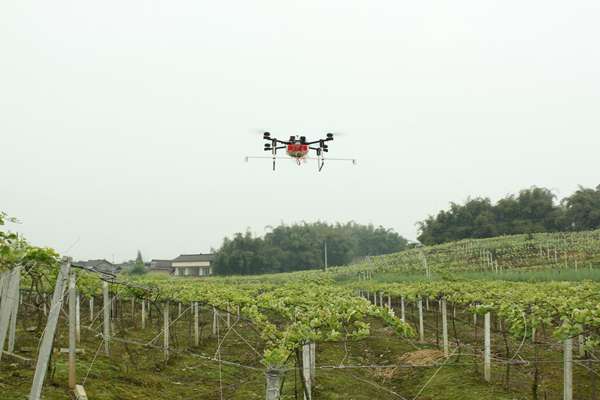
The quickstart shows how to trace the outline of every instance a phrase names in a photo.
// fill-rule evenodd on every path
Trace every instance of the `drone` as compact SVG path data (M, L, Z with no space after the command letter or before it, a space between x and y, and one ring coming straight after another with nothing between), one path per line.
M329 152L329 146L327 143L334 140L334 133L327 133L325 138L312 141L307 141L306 136L290 136L288 141L280 140L271 136L270 132L263 132L263 139L267 141L264 145L264 151L270 151L272 156L248 156L244 158L247 163L251 159L272 159L273 165L273 171L276 171L276 159L291 159L296 161L297 165L301 165L308 160L317 160L317 165L319 173L323 168L326 161L350 161L353 165L357 165L357 160L349 158L325 158L324 153ZM282 150L285 149L288 157L277 157L277 150ZM308 157L311 150L316 152L316 157Z

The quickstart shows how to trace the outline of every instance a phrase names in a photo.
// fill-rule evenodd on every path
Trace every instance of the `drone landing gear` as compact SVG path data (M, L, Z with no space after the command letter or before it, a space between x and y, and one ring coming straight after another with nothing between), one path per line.
M315 150L317 150L317 158L318 170L320 173L323 168L325 163L325 160L323 154L323 149L322 147Z

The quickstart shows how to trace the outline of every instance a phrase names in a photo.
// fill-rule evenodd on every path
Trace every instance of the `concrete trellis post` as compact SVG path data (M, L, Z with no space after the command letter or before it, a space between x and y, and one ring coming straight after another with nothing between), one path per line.
M69 297L69 308L68 306L69 314L69 331L68 364L68 385L70 390L74 390L76 383L76 370L75 366L76 362L76 344L77 340L76 329L76 317L77 300L76 277L75 273L71 271L69 278L69 289L68 293Z
M146 325L146 300L143 299L141 305L141 325L142 329L145 329Z
M218 312L214 306L213 307L213 316L212 333L215 337L217 334L218 326L219 322L218 318L219 318Z
M105 353L107 356L110 355L110 351L111 321L110 317L112 307L111 306L111 300L109 290L109 286L108 282L104 281L103 282L103 332Z
M89 303L90 320L90 324L94 319L94 297L92 296L91 298L90 296Z
M14 288L14 297L12 300L13 306L11 311L9 331L8 344L8 351L12 353L14 352L15 343L16 337L16 323L18 314L19 306L22 300L22 297L20 291L20 266L18 271L14 271L14 276L11 282L11 288Z
M583 335L578 335L578 345L579 355L581 358L585 357L585 340Z
M270 367L266 373L266 400L280 400L280 392L281 382L285 372L276 368Z
M312 390L311 392L312 384L312 369L311 344L305 344L302 348L302 372L305 384L306 384L306 390L308 397L305 392L304 399L307 400L312 400Z
M18 308L18 301L20 278L20 273L21 267L19 266L14 268L11 272L5 275L3 295L2 296L2 302L0 306L0 358L1 358L7 334L8 334L10 329L12 335L12 320L15 320L15 331L16 329L16 323L15 302Z
M445 355L446 359L449 355L448 331L447 316L447 304L445 299L442 299L440 305L441 303L442 322L443 344L444 357Z
M169 357L169 341L170 335L169 331L170 325L169 311L170 305L168 301L163 305L163 320L164 324L163 331L163 339L164 339L163 343L164 357L165 361L167 361Z
M12 353L14 352L16 336L16 324L18 313L19 304L22 299L20 296L20 291L17 291L17 296L20 298L13 300L13 308L11 311L10 324L9 328L8 343L7 350Z
M401 296L401 319L404 323L406 321L405 314L405 307L404 296Z
M227 306L227 316L226 318L227 328L230 328L231 326L231 317L229 303Z
M30 393L29 400L40 400L43 383L48 367L49 360L52 349L52 345L60 312L62 307L64 286L70 270L70 261L66 261L61 266L57 279L45 331L41 340L39 353L37 359L36 368Z
M564 357L564 391L563 400L573 400L573 360L572 356L573 344L573 338L569 338L563 341Z
M489 312L486 312L484 320L484 377L487 382L491 382L491 316Z
M78 344L81 340L81 336L80 317L80 295L78 294L76 295L75 314L75 324L76 338Z
M194 340L195 346L199 346L199 306L198 302L194 302L193 304L194 312Z
M391 298L391 297L389 294L387 297L387 307L388 309L392 309Z
M7 286L8 288L7 281L7 280L10 275L10 271L6 271L1 273L0 274L0 299L2 299L3 299L3 295L6 288ZM0 300L0 304L1 304L1 300Z
M424 341L424 331L423 310L423 305L422 298L419 298L417 304L418 308L419 320L419 334L420 342L423 343Z
M314 383L315 378L316 374L316 343L312 342L311 344L310 342L310 347L311 373L311 377Z

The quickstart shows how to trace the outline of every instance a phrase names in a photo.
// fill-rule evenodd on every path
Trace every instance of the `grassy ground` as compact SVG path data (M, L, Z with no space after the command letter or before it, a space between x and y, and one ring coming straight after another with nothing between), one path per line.
M455 324L461 347L444 365L438 349L440 325L434 306L430 303L430 310L426 315L427 343L421 344L397 337L376 321L372 321L372 335L368 339L356 342L319 344L317 350L317 375L313 399L435 399L444 400L531 399L534 371L532 364L511 367L509 384L506 380L506 365L494 364L493 383L488 385L482 378L481 355L482 330L480 325L475 329L469 315L458 312ZM187 313L173 325L172 345L181 351L164 363L162 350L119 342L113 343L111 357L104 356L94 325L91 331L83 330L80 347L85 349L78 362L78 381L82 382L86 376L85 387L90 399L113 400L154 399L264 399L265 382L264 371L220 364L200 358L214 356L218 341L210 332L211 313L205 312L203 316L202 343L196 348L190 342L190 321ZM219 336L228 334L221 351L221 359L261 369L258 354L262 353L262 344L251 327L240 321L234 326L235 332L222 327ZM560 399L562 394L562 371L560 348L545 344L539 346L539 358L556 362L538 365L538 399ZM34 372L5 356L0 363L0 399L26 399ZM67 394L67 354L55 354L43 394L46 400L66 399ZM132 324L131 316L126 313L121 321L116 323L118 337L146 343L157 335L163 323L155 317L144 330L140 329L139 315ZM283 388L283 399L302 399L299 373L291 360ZM35 324L35 318L23 319L19 327L17 349L36 346L38 332L25 332L25 328ZM590 398L591 380L583 367L576 371L576 398ZM494 357L506 358L502 333L496 332L493 337ZM326 366L382 366L412 363L412 368L378 368L372 367L337 369L319 367ZM57 337L57 347L66 347L65 321L61 319L61 328ZM534 356L531 344L526 344L518 355L530 361ZM424 348L439 358L428 360L420 355ZM519 347L519 342L509 339L510 355ZM538 340L551 342L551 337L540 334ZM454 330L450 325L451 342L455 345ZM409 307L409 315L414 323L413 308ZM89 323L84 316L83 325ZM155 343L160 345L162 337ZM32 353L20 352L26 356Z

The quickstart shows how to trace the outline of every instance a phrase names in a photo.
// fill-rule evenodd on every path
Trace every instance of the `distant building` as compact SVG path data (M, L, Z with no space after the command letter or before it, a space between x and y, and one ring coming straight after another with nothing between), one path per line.
M214 254L187 254L185 255L181 255L173 260L172 261L173 275L178 276L210 276L213 272L212 266L215 256Z
M99 259L97 260L79 261L72 263L76 266L79 266L89 270L102 272L107 273L116 274L121 271L121 267L110 262L104 259Z
M173 272L172 260L166 260L154 259L150 261L148 268L147 267L148 272L161 273L171 275Z

